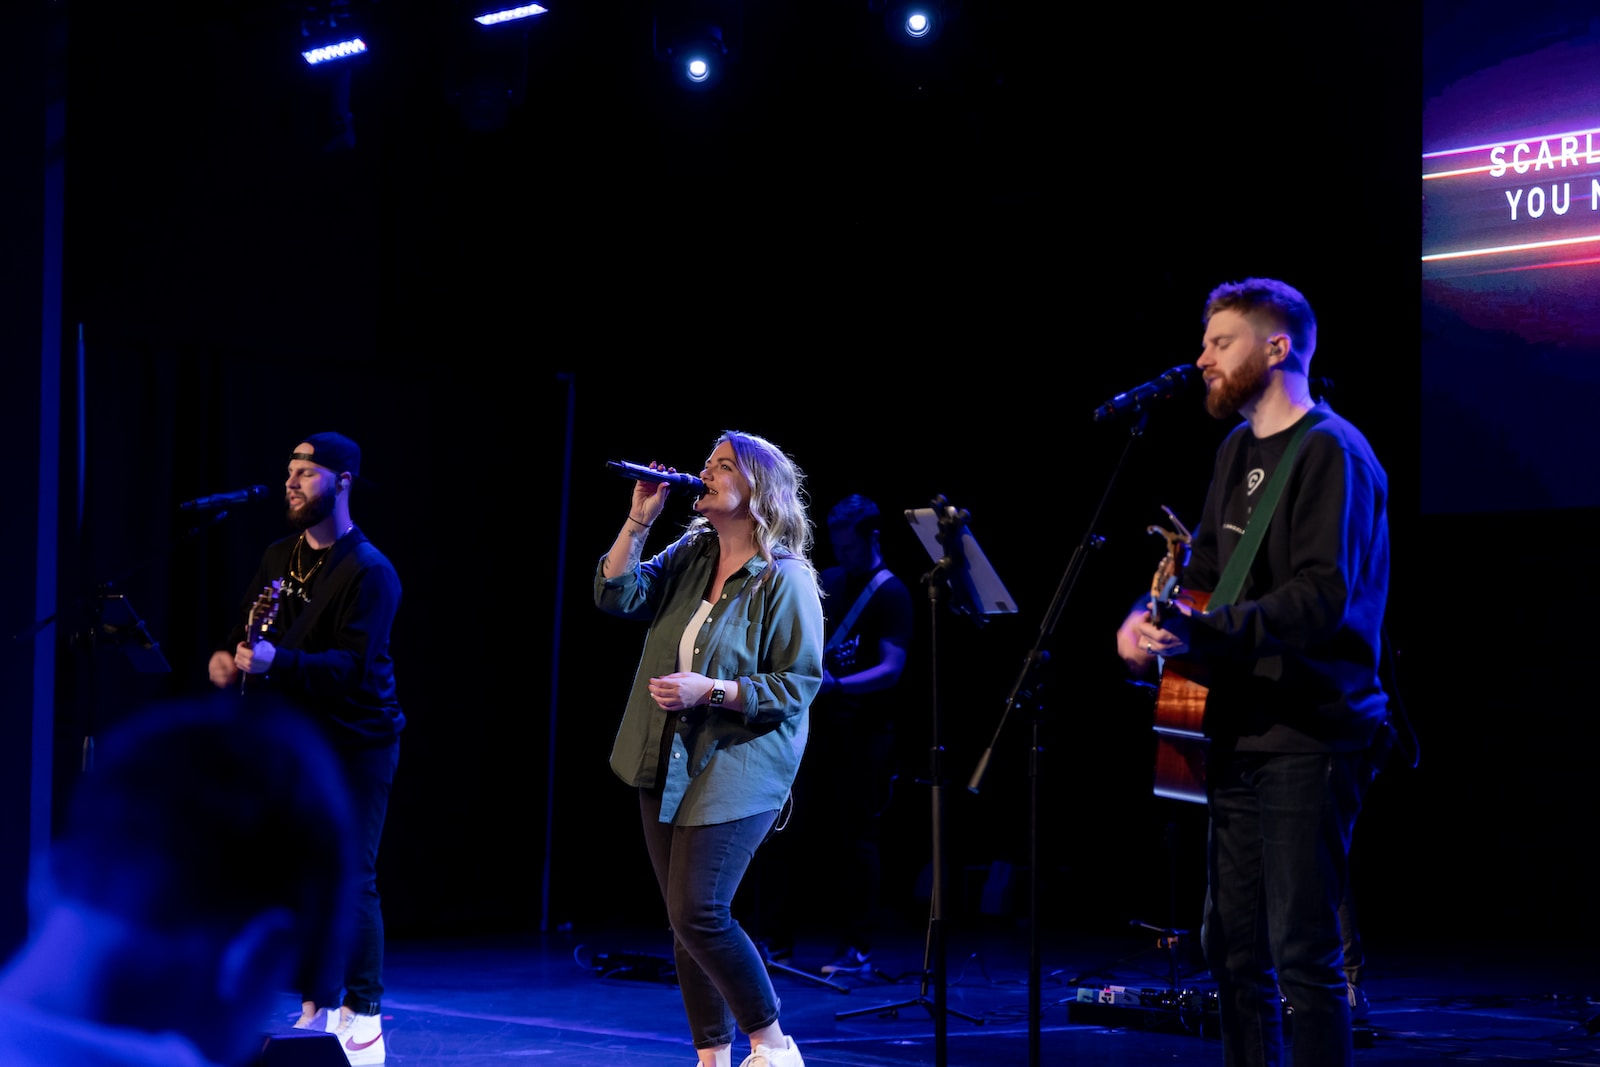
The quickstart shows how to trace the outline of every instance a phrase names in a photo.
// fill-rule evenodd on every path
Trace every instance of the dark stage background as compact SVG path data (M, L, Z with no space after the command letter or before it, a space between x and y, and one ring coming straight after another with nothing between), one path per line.
M942 495L959 508L1020 609L981 625L920 598L887 892L910 924L923 920L931 833L925 773L935 712L945 752L953 918L1013 930L1025 917L1030 795L1039 798L1041 921L1055 928L1125 929L1130 918L1198 925L1203 811L1152 796L1149 703L1122 681L1111 635L1162 553L1147 524L1196 514L1223 427L1188 403L1159 408L1142 435L1089 418L1101 401L1197 355L1206 291L1248 273L1284 277L1304 290L1320 314L1319 373L1389 467L1395 552L1390 628L1423 761L1380 780L1358 834L1356 872L1370 938L1523 938L1588 944L1591 712L1579 699L1585 511L1459 517L1419 512L1417 135L1420 25L1329 11L1313 29L1283 11L1075 14L1070 25L1035 26L1031 5L966 2L935 53L895 54L863 3L747 5L740 67L718 96L676 94L652 56L647 4L562 5L528 29L526 95L497 129L456 106L437 5L374 5L384 31L350 85L354 143L327 151L326 89L294 69L291 9L265 4L52 6L33 15L37 68L12 125L24 151L6 176L39 223L19 223L14 412L19 500L37 508L37 253L60 240L60 311L62 408L60 620L12 648L7 687L26 693L32 642L51 642L58 660L56 792L70 785L82 739L159 697L205 691L204 664L266 542L285 530L275 507L243 508L199 529L177 501L281 478L288 448L307 433L336 427L360 440L373 487L354 498L354 517L396 564L406 589L393 643L409 723L380 867L392 937L655 921L659 908L637 832L635 802L605 762L644 632L592 608L590 575L622 520L630 489L604 462L660 460L695 471L722 429L755 431L788 448L809 474L814 517L850 491L871 495L892 515ZM172 672L139 674L119 651L74 643L75 599L109 580L141 611ZM915 591L930 562L905 526L891 520L885 551ZM1000 716L1034 641L1052 653L1035 701ZM1097 536L1053 631L1043 621L1076 549ZM64 222L53 230L38 174L64 160ZM5 599L6 633L25 634L39 615L20 594ZM38 114L64 98L66 138L43 138ZM980 794L962 788L991 740L996 752ZM8 543L23 570L34 545L20 525ZM15 702L11 739L26 747L25 701ZM66 40L64 69L42 45L52 31Z

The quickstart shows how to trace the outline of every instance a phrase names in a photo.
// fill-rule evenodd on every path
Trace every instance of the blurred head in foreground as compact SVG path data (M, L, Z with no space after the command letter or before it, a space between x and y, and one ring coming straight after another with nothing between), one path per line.
M97 763L76 782L65 825L32 885L34 933L0 974L0 997L24 1006L47 1032L51 1018L63 1023L56 1033L0 1035L0 1051L11 1052L6 1040L67 1054L53 1039L132 1042L161 1032L182 1034L207 1060L242 1064L259 1050L274 999L291 985L310 947L349 936L350 862L340 846L351 817L343 780L324 737L298 713L271 705L240 707L236 694L216 694L212 700L163 704L140 711L99 740Z

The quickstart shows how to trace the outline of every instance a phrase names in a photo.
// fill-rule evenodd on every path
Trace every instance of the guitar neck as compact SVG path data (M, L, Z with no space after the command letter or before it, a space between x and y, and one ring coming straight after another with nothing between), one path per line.
M267 637L275 625L281 600L283 582L277 579L264 587L248 615L244 645L253 648ZM244 691L248 675L240 673L240 691Z

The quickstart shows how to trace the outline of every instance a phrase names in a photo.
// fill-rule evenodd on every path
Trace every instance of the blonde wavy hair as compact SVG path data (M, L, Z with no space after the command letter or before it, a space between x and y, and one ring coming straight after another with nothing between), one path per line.
M820 590L820 583L810 555L814 542L814 526L808 514L804 472L791 457L767 439L754 434L731 430L723 433L712 446L713 451L724 442L731 444L737 467L750 486L749 512L753 522L758 553L769 565L776 559L793 559L801 563ZM708 521L702 515L690 523L691 529L708 529ZM757 579L763 581L773 572L770 566Z

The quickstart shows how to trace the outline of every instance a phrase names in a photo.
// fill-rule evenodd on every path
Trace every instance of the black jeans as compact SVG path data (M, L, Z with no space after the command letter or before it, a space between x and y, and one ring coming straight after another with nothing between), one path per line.
M368 749L342 749L338 752L351 796L353 820L351 845L356 851L354 918L351 943L346 951L330 950L312 964L308 980L302 982L302 998L327 1007L340 1002L358 1014L379 1014L383 990L384 928L376 876L377 856L399 754L399 739L386 746ZM327 827L306 827L305 832L329 832Z
M1231 1067L1276 1067L1284 1061L1279 991L1293 1009L1292 1048L1295 1067L1349 1066L1353 1061L1350 1009L1342 967L1342 941L1337 914L1346 881L1350 835L1371 776L1369 752L1314 754L1218 753L1208 767L1210 826L1208 837L1208 887L1201 941L1218 990L1225 1063Z
M682 827L660 822L661 796L656 791L640 790L641 815L647 847L673 932L677 976L695 1047L700 1049L732 1044L738 1031L748 1034L777 1022L780 1004L762 957L731 911L731 902L756 851L776 818L775 811L721 824Z

